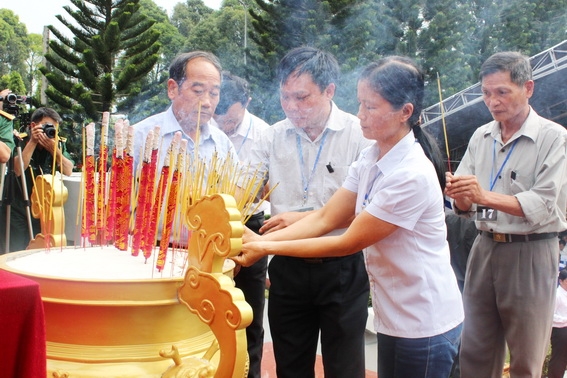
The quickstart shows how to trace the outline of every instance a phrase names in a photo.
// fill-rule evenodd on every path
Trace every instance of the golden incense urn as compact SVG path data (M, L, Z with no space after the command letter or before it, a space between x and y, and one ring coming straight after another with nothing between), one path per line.
M62 275L50 272L49 264L41 263L41 271L26 268L27 260L36 257L47 259L63 258L63 263L54 263L58 269L65 269L65 254L79 253L99 256L104 268L116 264L103 253L131 255L114 247L66 247L28 250L0 256L0 268L28 278L39 283L45 314L48 377L137 377L246 377L248 368L245 328L251 322L252 312L241 291L236 288L229 274L234 264L227 258L238 254L241 248L243 228L240 213L232 195L215 194L198 199L185 213L185 221L192 233L188 248L184 251L188 264L181 275L168 277L129 278L120 273L113 278L94 278L87 275L93 268L89 258L75 259L74 274ZM142 260L135 260L142 264L147 263Z

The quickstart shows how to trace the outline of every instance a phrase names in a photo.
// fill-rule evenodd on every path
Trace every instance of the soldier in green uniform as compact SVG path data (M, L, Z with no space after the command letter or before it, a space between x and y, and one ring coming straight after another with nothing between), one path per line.
M33 112L29 129L24 135L21 157L17 150L14 152L13 167L16 178L14 185L14 193L11 199L10 226L10 244L7 252L17 251L26 249L30 241L27 213L27 203L21 178L22 168L25 176L27 191L27 198L31 200L34 178L42 174L52 174L54 162L58 171L65 175L71 175L74 164L66 150L65 139L55 135L55 131L59 126L61 118L57 112L50 108L42 107ZM5 240L6 224L6 210L4 205L0 217L0 240ZM33 237L42 231L39 219L31 218Z
M3 101L0 101L0 163L6 163L9 159L11 155L12 149L14 148L13 133L13 122L14 116L2 110L3 108ZM4 98L8 94L11 92L7 89L0 91L0 97ZM3 175L4 171L1 172Z

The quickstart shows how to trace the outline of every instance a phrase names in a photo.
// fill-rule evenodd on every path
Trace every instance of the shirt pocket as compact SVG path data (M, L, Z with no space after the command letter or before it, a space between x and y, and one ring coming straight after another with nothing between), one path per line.
M510 189L511 193L509 194L515 195L519 193L527 191L532 187L533 183L532 184L532 179L529 177L524 176L516 172L515 174L515 178L510 180Z
M348 166L338 166L332 165L332 173L327 168L325 172L323 181L325 202L341 187L345 180L348 173Z

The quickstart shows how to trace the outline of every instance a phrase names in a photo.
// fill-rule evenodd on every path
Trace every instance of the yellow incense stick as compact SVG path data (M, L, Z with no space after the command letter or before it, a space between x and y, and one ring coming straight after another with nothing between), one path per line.
M200 132L200 128L201 124L200 125L201 115L201 105L202 107L201 101L199 101L198 110L198 114L196 130L195 136L194 147L194 155L196 160L198 159L199 155Z
M273 190L277 187L279 183L269 189L268 191L256 205L253 210L254 211L249 211L244 214L248 214L242 221L244 224L249 220L251 216L257 212L260 207L264 202L269 197Z
M86 183L86 128L83 124L82 133L82 162L81 185L81 194L83 197L79 196L79 202L82 198L82 211L77 211L77 219L80 213L82 214L81 227L81 236L83 233L83 229L85 233L87 232L86 227L86 198L85 191L84 187Z
M49 210L47 214L48 219L47 219L45 231L46 235L50 235L53 230L51 230L51 222L53 219L53 206L55 191L55 176L57 164L57 160L59 149L58 150L59 142L59 129L58 126L55 130L54 146L52 170L51 175L51 190L49 202ZM61 173L63 175L63 162L62 157L59 164ZM61 181L61 186L63 186L62 179Z
M445 120L444 112L444 108L441 88L441 84L440 80L439 73L437 73L438 91L439 92L440 106L442 121L444 135L446 152L447 155L448 167L449 172L452 172L449 145Z

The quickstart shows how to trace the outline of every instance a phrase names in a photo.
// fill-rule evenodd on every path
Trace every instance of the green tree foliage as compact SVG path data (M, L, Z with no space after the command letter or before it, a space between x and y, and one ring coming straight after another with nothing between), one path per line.
M0 88L4 89L5 88L9 88L12 92L16 94L21 95L25 94L25 87L24 82L21 75L16 71L12 71L11 73L0 76Z
M464 48L469 57L469 64L476 75L481 65L488 57L499 50L498 47L499 42L495 34L500 21L500 11L508 1L506 0L474 0L470 2L471 14L474 23L469 27L464 37ZM476 82L476 76L472 82Z
M128 72L125 62L133 58L132 50L110 50L118 44L124 47L127 34L129 47L143 48L132 35L141 37L142 26L155 21L153 30L162 33L158 41L163 47L159 53L144 52L155 60L154 68L139 75L139 80L128 80L128 89L116 93L115 104L133 121L162 110L170 103L164 91L169 62L178 52L198 49L210 51L219 56L224 68L249 80L253 98L250 110L272 123L284 117L279 102L279 85L275 81L275 69L280 59L289 49L301 45L312 45L333 52L339 61L342 71L335 100L344 110L357 113L356 81L360 68L371 61L387 55L402 54L416 59L424 67L427 77L425 107L439 102L437 74L442 88L441 97L446 98L477 82L480 64L490 55L497 51L516 50L532 55L551 47L567 38L567 0L233 0L224 0L220 10L209 9L202 0L185 0L177 4L169 21L164 10L157 8L152 0L70 0L80 11L67 11L77 22L68 26L74 37L51 42L50 58L61 58L49 66L49 74L58 75L50 90L63 100L58 102L70 106L85 117L89 108L103 109L102 95L109 92L105 61L114 63L113 80ZM15 37L25 35L25 28L11 11L0 10L0 49L9 46L0 57L0 75L9 72L16 66L26 68L21 74L29 94L32 89L29 71L33 68L24 61L30 57L29 42L15 43ZM20 63L6 63L6 58L21 55ZM125 21L113 26L109 25L119 17ZM90 68L104 66L94 75ZM145 21L134 21L135 17L145 17ZM65 91L57 92L55 82ZM144 59L139 68L152 60ZM100 59L106 53L113 57ZM146 44L149 38L139 38Z
M16 71L12 71L11 73L4 75L0 77L0 88L8 88L12 90L13 94L16 94L20 96L25 96L25 87L24 82L20 73ZM24 129L26 125L25 119L22 123L23 114L27 112L27 105L19 101L14 102L16 103L4 104L2 109L18 117L14 121L14 129Z
M192 0L186 3L180 3L175 6L172 18L173 24L186 25L179 29L184 31L191 30L181 51L205 50L214 53L220 60L224 69L242 77L248 78L249 67L247 63L253 55L257 55L257 45L250 41L246 32L250 27L251 20L247 10L255 7L252 0L225 0L220 11L213 11L205 6L200 0L196 1ZM254 99L250 107L251 111L261 110L262 104L256 95L259 91L252 89ZM203 11L202 7L207 8L209 12ZM187 17L187 21L183 22L182 17ZM254 81L250 83L254 88Z
M565 27L567 20L567 0L517 0L505 4L500 15L500 21L496 30L496 37L501 40L500 47L504 49L515 50L521 51L528 55L534 55L541 51L562 41L567 37L567 28Z
M244 67L248 58L245 49L245 41L248 45L247 37L244 30L248 28L248 16L245 9L238 1L226 2L222 12L215 13L215 28L218 32L217 37L217 47L214 52L219 58L223 64L223 68L234 73L234 74L244 76L245 72Z
M220 43L220 39L225 38L225 36L220 36L217 27L217 19L218 15L216 13L210 15L193 27L190 35L188 36L182 49L183 51L206 50L214 53L214 52L218 50Z
M405 0L401 1L395 0L384 0L384 13L387 33L394 37L394 43L393 50L389 54L395 54L404 55L415 58L418 51L418 35L423 25L423 19L421 16L423 2L420 0Z
M183 48L184 51L199 50L205 50L213 52L221 61L224 69L239 75L243 74L242 68L245 62L244 39L244 10L238 2L236 1L225 5L222 12L216 12L210 15L204 20L194 27Z
M138 86L134 84L143 79L159 59L160 45L158 41L160 33L152 27L156 22L149 19L140 11L140 0L70 0L76 9L66 6L62 7L75 20L71 23L60 15L56 16L74 35L71 39L51 25L49 29L57 39L49 41L50 50L45 56L50 65L39 68L50 84L46 92L49 99L63 109L75 114L75 120L99 120L102 112L111 111L118 101L140 91Z
M4 75L0 76L0 88L5 89L3 88L8 88L15 94L21 95L25 95L25 85L22 76L16 71L12 71L11 73Z
M249 80L253 82L260 94L256 96L261 105L261 110L258 114L271 123L283 118L283 114L280 109L278 91L279 85L275 78L275 70L279 61L290 49L304 45L308 45L335 52L348 45L344 43L342 30L347 23L353 6L357 3L352 0L329 0L325 1L309 0L255 0L256 7L249 10L252 28L249 34L250 38L256 45L257 53L251 55L251 63L247 70Z
M43 58L43 54L42 35L38 34L29 34L29 39L30 43L29 52L27 57L25 61L26 73L26 78L28 83L28 87L27 96L34 96L38 91L37 87L40 82L41 78L41 74L38 69L42 62Z
M426 106L439 101L437 74L442 85L441 97L446 98L476 82L480 64L492 53L524 44L513 40L522 35L512 30L513 23L503 22L515 8L519 11L531 3L537 5L529 16L540 28L529 28L541 39L539 47L533 49L540 51L564 39L563 28L559 27L566 14L565 0L556 0L551 3L535 2L531 0L392 0L379 1L367 0L225 0L219 12L209 9L199 0L190 0L176 5L171 21L186 38L183 51L199 49L211 51L221 58L224 68L248 79L254 92L251 110L271 123L284 117L279 105L278 85L275 81L275 68L283 55L291 48L302 45L311 45L331 51L339 60L343 74L337 88L335 99L340 106L353 113L357 112L356 81L359 69L370 61L386 55L401 54L417 59L423 66L427 75ZM243 33L245 19L248 31L246 44ZM544 12L538 12L546 3L547 7ZM554 27L543 27L550 22ZM531 55L536 52L521 50Z
M30 40L27 33L27 29L25 25L21 23L18 16L8 9L0 9L0 76L10 74L17 71L22 78L27 78L27 74L25 62L28 55L28 51L30 44ZM23 88L21 93L26 94L25 88Z
M246 31L249 27L249 17L247 13L248 2L253 0L225 0L221 11L214 11L204 5L201 0L192 0L176 5L172 16L172 22L180 27L180 32L187 37L182 51L205 50L214 53L221 61L224 69L241 76L246 76L245 68L249 53L245 52L255 48L255 45L249 45ZM209 10L204 12L203 8Z
M194 27L208 18L213 13L212 9L206 6L202 0L187 0L187 1L179 3L175 5L171 19L171 23L176 27L182 36L188 38L192 33Z
M424 22L427 24L427 28L422 28L418 38L419 52L416 57L422 63L428 84L426 91L426 103L436 103L440 98L446 98L448 93L452 94L462 90L463 79L470 82L475 82L471 68L467 63L469 59L464 46L465 36L473 22L468 1L448 0L431 0L426 2L422 12ZM442 86L442 90L439 94L438 79Z
M332 45L329 51L336 56L341 66L342 75L338 83L334 100L343 110L356 114L358 110L356 87L359 69L379 57L385 52L391 51L395 43L394 39L388 36L386 25L386 19L381 2L367 1L361 1L352 5L347 18L335 24L335 30L331 31Z

